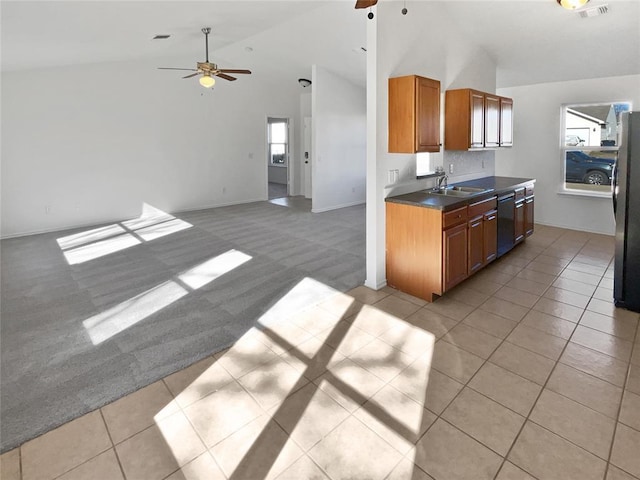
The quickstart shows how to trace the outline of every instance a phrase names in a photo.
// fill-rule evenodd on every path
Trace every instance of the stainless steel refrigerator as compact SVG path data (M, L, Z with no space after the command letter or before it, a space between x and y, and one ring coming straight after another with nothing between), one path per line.
M618 157L612 181L614 213L616 223L615 244L614 285L614 299L616 307L622 307L633 311L640 312L640 111L638 112L622 112L621 117L621 138Z

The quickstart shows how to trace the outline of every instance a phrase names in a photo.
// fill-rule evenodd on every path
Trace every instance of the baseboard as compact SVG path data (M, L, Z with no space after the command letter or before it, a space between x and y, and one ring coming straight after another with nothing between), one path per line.
M324 208L318 209L314 209L312 208L311 212L314 213L321 213L325 212L339 209L353 206L365 204L367 202L365 201L355 201L357 202L352 202Z
M612 233L594 230L583 228L577 229L579 228L572 228L567 226L552 224L554 223L545 223L536 221L534 227L534 234L535 232L535 225L548 226L548 227L559 228L579 232L583 232L602 235L611 236L615 236L615 232Z
M129 218L118 218L118 219L95 221L88 223L84 223L65 226L61 226L48 229L29 231L6 235L0 235L1 240L21 237L26 236L35 235L58 232L75 229L91 227L95 228L109 224L130 220ZM166 212L172 215L194 211L203 210L214 208L237 205L265 201L268 200L262 198L260 199L252 199L235 202L219 203L210 205L178 210L170 212Z
M383 280L377 283L371 282L367 279L365 279L364 286L365 286L374 290L379 290L387 286L387 282L386 279Z

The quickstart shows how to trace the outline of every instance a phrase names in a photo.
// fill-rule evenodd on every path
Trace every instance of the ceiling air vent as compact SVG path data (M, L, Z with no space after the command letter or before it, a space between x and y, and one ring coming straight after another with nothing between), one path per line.
M170 38L170 35L168 34L158 34L153 37L154 40L162 39L166 39Z
M606 4L601 5L583 9L577 12L581 16L579 17L585 18L592 17L605 14L609 12L609 6Z

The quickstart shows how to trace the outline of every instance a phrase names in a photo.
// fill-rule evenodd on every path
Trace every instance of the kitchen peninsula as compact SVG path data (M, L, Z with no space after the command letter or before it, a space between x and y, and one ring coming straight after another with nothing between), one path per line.
M487 177L458 183L438 191L428 189L386 198L386 268L388 285L430 302L505 253L533 233L534 215L534 179L506 177Z

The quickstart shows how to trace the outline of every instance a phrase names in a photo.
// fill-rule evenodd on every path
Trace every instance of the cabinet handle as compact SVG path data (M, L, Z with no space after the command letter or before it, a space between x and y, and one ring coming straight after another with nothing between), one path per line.
M488 221L495 219L497 217L494 215L490 215L492 216L489 216L485 219Z

